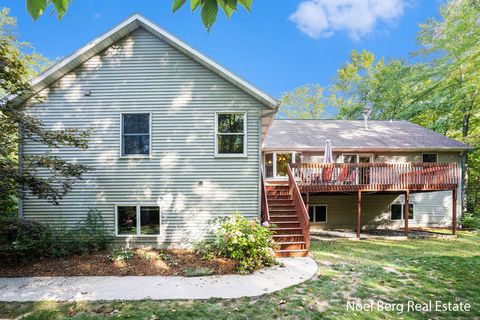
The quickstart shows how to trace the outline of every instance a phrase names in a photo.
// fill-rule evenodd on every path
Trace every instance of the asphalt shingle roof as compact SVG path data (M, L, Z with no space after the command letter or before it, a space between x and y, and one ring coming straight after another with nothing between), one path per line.
M363 120L275 120L268 131L263 149L290 149L294 150L323 149L327 138L331 140L333 149L367 149L371 150L378 149L385 150L389 149L396 150L443 150L447 149L456 150L468 149L470 146L420 126L407 121L377 121L369 120L367 130Z

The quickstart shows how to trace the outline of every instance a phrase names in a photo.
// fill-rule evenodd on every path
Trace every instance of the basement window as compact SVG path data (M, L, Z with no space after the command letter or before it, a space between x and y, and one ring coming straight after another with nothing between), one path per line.
M391 207L391 220L395 221L395 220L399 221L404 220L405 206L405 204L392 204ZM414 218L414 205L413 203L409 203L409 217L408 215L409 220Z
M156 236L160 234L160 210L158 206L123 205L116 207L116 234L119 236Z
M308 212L309 210L309 218L311 223L326 223L327 221L327 205L322 204L324 205L309 205Z

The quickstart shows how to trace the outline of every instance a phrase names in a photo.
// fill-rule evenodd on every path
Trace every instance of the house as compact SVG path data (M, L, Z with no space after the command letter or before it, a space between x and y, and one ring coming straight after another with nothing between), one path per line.
M460 187L459 156L468 146L407 122L370 122L368 129L359 121L310 120L273 120L278 108L277 101L246 82L141 16L135 15L61 61L32 81L32 88L43 100L28 99L30 113L44 122L48 128L67 128L92 129L88 151L71 148L50 149L33 141L26 141L21 147L22 154L31 155L47 152L94 168L56 206L27 193L19 206L20 216L49 223L61 221L71 227L84 218L90 208L98 209L119 244L166 246L187 245L204 236L208 220L238 211L250 218L259 217L264 224L275 224L275 238L280 244L279 255L308 255L310 224L313 228L328 227L356 228L358 233L362 227L408 227L409 215L411 226L451 225L459 212L457 195ZM332 141L335 163L322 164L326 140Z
M31 87L45 99L30 108L31 114L43 121L48 128L76 127L80 129L93 129L87 151L70 148L51 149L28 140L22 147L23 154L29 155L47 152L94 167L94 171L86 174L56 207L27 193L20 207L22 217L51 223L61 221L70 227L83 219L90 207L102 211L104 220L115 234L117 242L153 245L164 245L190 243L204 235L208 220L238 211L250 218L260 216L260 148L277 108L277 101L241 79L141 16L135 15L58 63L34 80Z

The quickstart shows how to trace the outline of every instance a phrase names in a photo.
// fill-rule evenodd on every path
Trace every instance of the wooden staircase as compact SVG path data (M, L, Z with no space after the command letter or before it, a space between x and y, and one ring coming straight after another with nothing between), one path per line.
M273 184L275 185L265 185L267 203L271 227L270 227L274 232L273 239L278 243L279 247L275 254L280 257L293 256L308 256L308 248L307 241L304 236L293 197L291 193L288 185Z

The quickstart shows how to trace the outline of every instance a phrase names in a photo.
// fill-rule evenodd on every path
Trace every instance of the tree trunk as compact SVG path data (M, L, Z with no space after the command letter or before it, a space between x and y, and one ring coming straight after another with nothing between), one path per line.
M468 150L464 150L461 155L461 167L462 171L461 178L461 202L462 214L467 211L467 206L468 172ZM465 110L463 115L462 132L462 142L466 143L469 131L470 121L470 112Z

